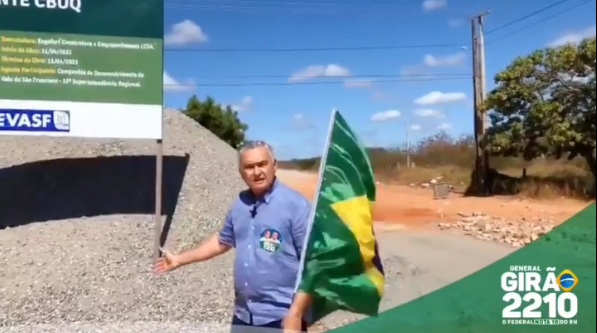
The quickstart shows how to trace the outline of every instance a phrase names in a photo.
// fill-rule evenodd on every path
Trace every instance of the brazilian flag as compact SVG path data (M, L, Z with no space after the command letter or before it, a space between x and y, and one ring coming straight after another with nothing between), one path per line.
M365 149L339 112L333 111L326 147L321 161L319 187L314 206L314 212L302 258L301 272L297 281L298 290L310 294L314 299L311 321L315 322L335 310L344 310L371 316L377 315L384 288L385 280L373 227L372 205L376 197L376 187L371 163Z

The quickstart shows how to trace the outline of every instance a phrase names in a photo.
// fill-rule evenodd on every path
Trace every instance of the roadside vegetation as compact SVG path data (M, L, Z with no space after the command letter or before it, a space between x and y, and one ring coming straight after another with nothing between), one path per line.
M493 195L522 195L535 198L550 198L565 197L595 199L596 151L596 49L595 38L585 40L579 44L538 50L527 56L515 59L508 67L494 77L495 88L489 94L483 108L490 111L491 126L481 146L491 153L488 184ZM406 168L407 152L403 149L371 148L370 153L375 171L382 180L414 185L430 181L439 177L453 184L456 189L465 192L472 182L475 156L475 145L472 137L453 138L443 131L421 141L410 153L414 167ZM319 157L308 159L281 162L283 168L316 171L319 163Z
M596 61L595 38L585 40L579 44L538 50L527 56L517 58L494 78L495 88L489 93L484 105L484 110L490 110L491 126L481 146L491 153L489 185L493 195L522 195L535 198L548 198L565 197L595 199L596 149L596 80L595 73ZM475 144L472 136L453 138L443 131L423 140L409 151L414 167L407 168L407 152L401 148L371 148L370 153L375 171L381 179L385 181L416 185L440 178L451 183L457 191L470 192L470 188L475 157ZM192 96L183 112L236 149L244 142L247 125L239 120L237 112L230 107L219 104L211 97L201 102L196 96ZM281 162L282 168L316 171L319 164L319 157Z
M418 186L439 178L452 184L457 192L465 192L470 184L475 156L474 140L472 136L452 138L443 131L421 141L411 152L412 168L406 168L407 154L405 149L397 148L393 149L379 148L368 149L377 176L380 181L399 184ZM529 161L514 157L492 157L489 164L498 174L492 185L492 193L498 195L518 195L526 197L551 199L561 197L584 199L590 199L594 192L594 181L585 161L580 158L560 160L548 157ZM280 161L280 168L316 172L319 166L319 157Z

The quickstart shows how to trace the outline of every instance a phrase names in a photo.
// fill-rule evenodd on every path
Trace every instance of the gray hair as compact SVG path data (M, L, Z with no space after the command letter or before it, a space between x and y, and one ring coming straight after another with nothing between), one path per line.
M273 160L276 160L275 153L273 147L269 144L264 141L258 140L251 140L244 143L243 143L241 147L239 148L238 153L239 160L244 152L257 148L264 147L268 152Z

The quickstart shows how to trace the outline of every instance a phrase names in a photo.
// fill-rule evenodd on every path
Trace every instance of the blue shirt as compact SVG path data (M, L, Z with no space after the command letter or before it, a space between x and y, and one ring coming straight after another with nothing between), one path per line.
M283 319L286 315L293 299L302 249L306 235L311 206L305 197L276 180L271 191L260 200L256 199L249 190L241 192L229 211L223 228L220 233L220 242L236 248L234 272L235 306L235 315L244 322L256 325L262 325Z

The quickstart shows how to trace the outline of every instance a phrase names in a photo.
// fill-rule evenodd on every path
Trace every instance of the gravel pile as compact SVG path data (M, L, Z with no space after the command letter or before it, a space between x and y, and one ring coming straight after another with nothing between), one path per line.
M454 223L439 223L438 226L441 230L451 230L461 232L478 239L503 243L519 248L531 243L551 231L555 226L553 221L545 219L538 219L534 221L525 220L515 221L509 221L498 217L494 217L481 213L474 213L470 214L460 213L461 220Z
M206 263L193 265L160 277L152 274L153 220L155 164L155 144L147 141L91 140L56 138L26 138L0 137L0 294L0 333L88 332L101 333L145 333L228 332L233 300L232 275L232 253ZM173 220L166 247L175 251L194 246L219 228L230 203L244 186L238 175L236 152L210 132L176 111L165 111L164 213ZM388 295L381 308L388 308L403 279L401 272L409 272L394 256L382 256L387 273ZM351 313L339 312L312 327L313 331L325 331L362 318Z
M155 144L147 141L135 141L0 137L0 303L0 332L217 332L230 319L232 294L230 254L210 262L191 266L158 278L152 272L154 162ZM168 155L165 164L165 206L173 216L167 247L176 250L192 246L217 230L231 201L243 186L237 172L235 151L189 118L175 111L165 111L164 155ZM102 160L71 160L77 158L92 158L104 155ZM55 163L47 160L69 158Z

